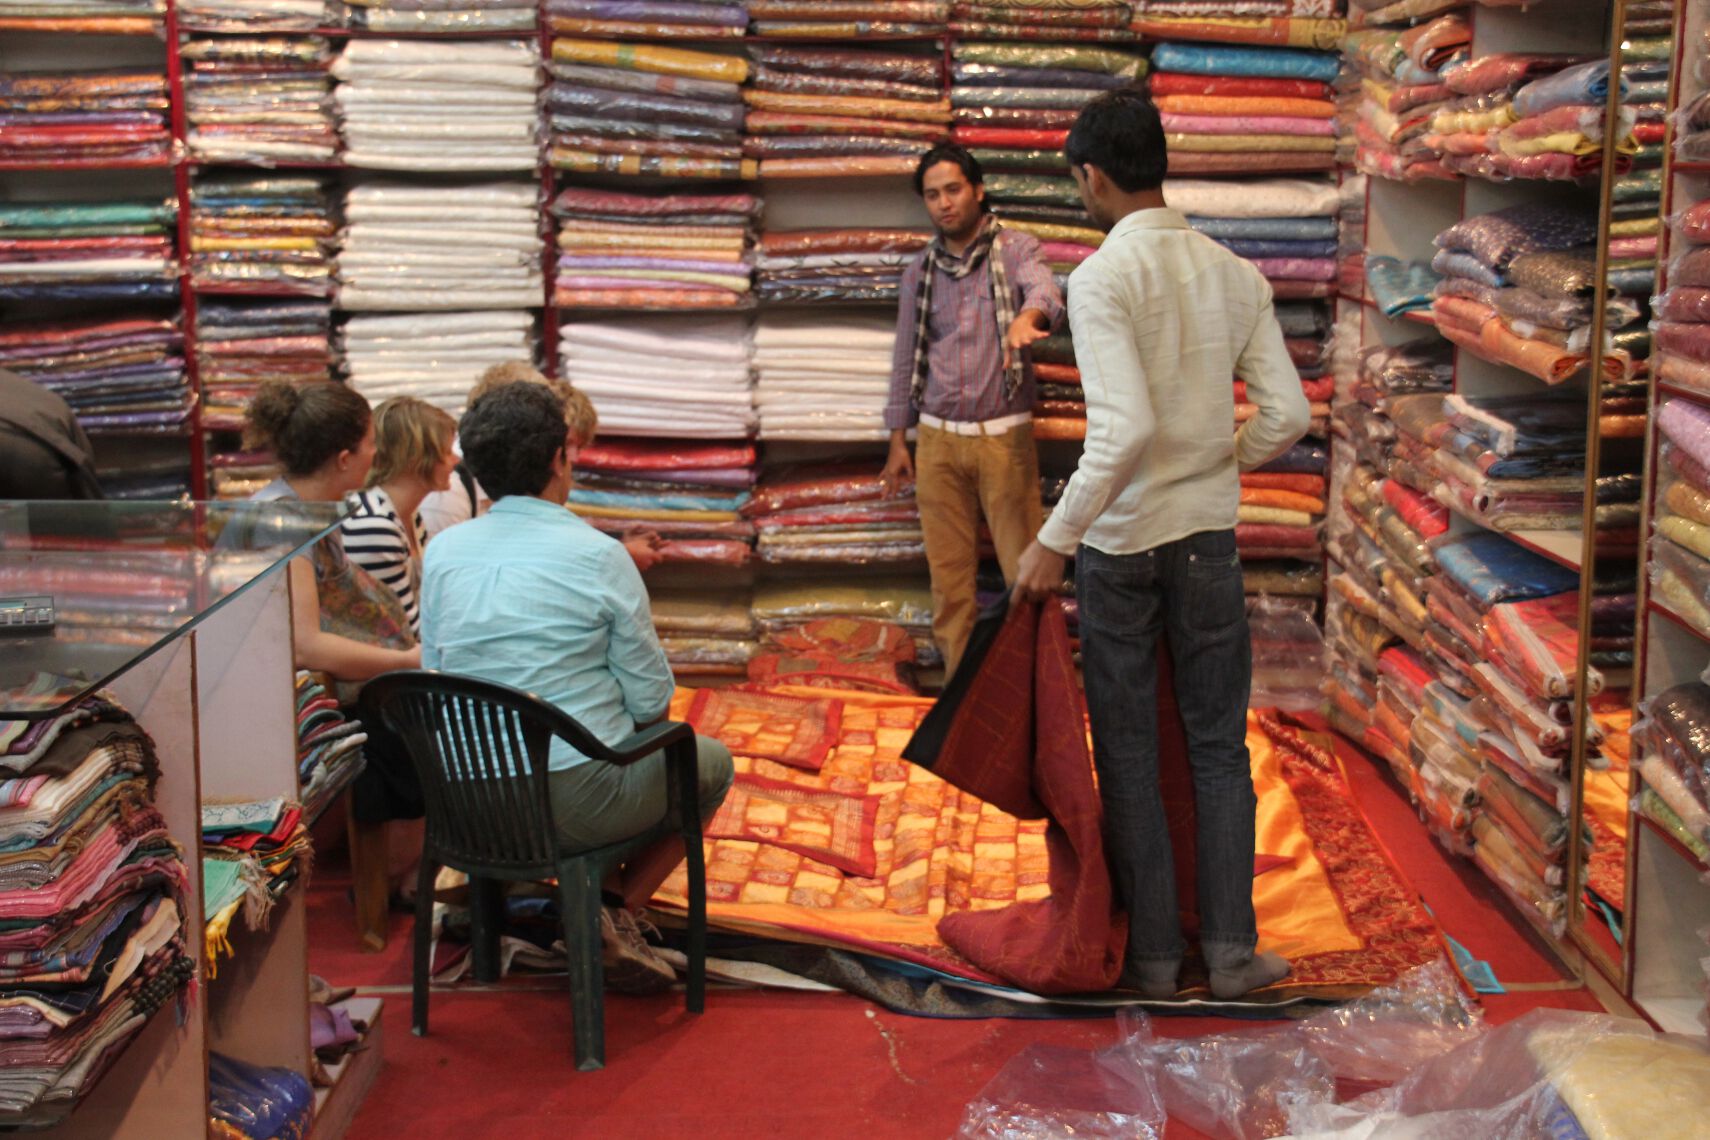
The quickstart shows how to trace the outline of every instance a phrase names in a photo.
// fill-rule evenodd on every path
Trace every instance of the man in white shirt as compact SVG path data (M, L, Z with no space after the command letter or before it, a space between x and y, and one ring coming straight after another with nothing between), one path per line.
M1168 162L1159 114L1144 94L1126 90L1107 93L1086 106L1067 138L1065 153L1087 210L1109 237L1069 279L1069 314L1087 405L1088 432L1083 456L1057 507L1021 558L1015 590L1024 598L1044 597L1063 580L1066 555L1075 554L1085 683L1113 879L1131 920L1123 985L1160 998L1175 994L1182 953L1171 848L1157 776L1156 643L1161 631L1171 651L1196 793L1200 938L1214 995L1227 1000L1286 977L1289 965L1275 954L1259 954L1251 895L1256 804L1244 734L1252 655L1235 534L1240 472L1260 466L1293 444L1309 425L1308 405L1275 317L1270 287L1256 268L1192 229L1161 193ZM1242 379L1259 413L1234 434L1233 378Z

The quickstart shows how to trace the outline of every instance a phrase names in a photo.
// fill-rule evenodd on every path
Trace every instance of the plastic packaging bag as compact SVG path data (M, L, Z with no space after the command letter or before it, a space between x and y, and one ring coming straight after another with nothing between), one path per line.
M1067 1136L1116 1140L1158 1140L1163 1136L1165 1119L1156 1088L1146 1070L1133 1064L1122 1045L1092 1052L1042 1043L1030 1045L1005 1065L967 1107L956 1140L1054 1140Z

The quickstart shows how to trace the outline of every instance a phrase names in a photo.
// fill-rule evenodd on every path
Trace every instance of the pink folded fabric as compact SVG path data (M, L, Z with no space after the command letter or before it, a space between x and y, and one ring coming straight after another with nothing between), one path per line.
M1269 135L1334 136L1336 132L1335 120L1277 116L1219 116L1163 113L1161 117L1165 131L1198 134L1254 134Z

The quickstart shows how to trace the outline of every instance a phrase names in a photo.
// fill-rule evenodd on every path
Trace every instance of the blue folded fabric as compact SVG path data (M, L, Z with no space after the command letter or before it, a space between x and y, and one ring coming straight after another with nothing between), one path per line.
M1404 261L1390 256L1372 255L1365 259L1365 276L1371 295L1383 312L1393 317L1409 311L1429 308L1439 276L1428 263L1417 261Z
M751 495L747 491L725 496L701 496L685 494L653 494L573 488L569 502L589 505L630 509L733 511L745 504Z
M1248 258L1330 258L1336 256L1337 244L1334 240L1312 240L1308 241L1251 239L1216 239L1237 256Z
M1609 285L1619 294L1625 296L1648 296L1655 288L1656 271L1654 266L1628 269L1611 269L1608 274Z
M1255 470L1268 473L1321 474L1327 472L1329 461L1328 452L1325 447L1316 444L1296 443L1281 455Z
M1513 106L1515 114L1521 118L1535 116L1558 106L1595 104L1602 106L1608 96L1609 62L1605 59L1576 65L1526 84L1515 96ZM1622 80L1623 95L1627 88Z
M1432 258L1430 268L1443 277L1464 277L1494 288L1506 286L1507 281L1504 275L1495 271L1470 253L1452 249L1441 249Z
M1337 235L1337 220L1332 217L1232 218L1188 216L1189 225L1197 231L1219 239L1319 240L1334 239Z
M1334 53L1259 47L1162 43L1152 53L1152 70L1216 76L1242 76L1303 79L1333 82L1340 72L1340 56Z
M1476 532L1436 547L1435 554L1439 568L1468 594L1485 607L1501 602L1539 598L1578 590L1579 577L1575 572L1521 547L1503 536L1492 532Z

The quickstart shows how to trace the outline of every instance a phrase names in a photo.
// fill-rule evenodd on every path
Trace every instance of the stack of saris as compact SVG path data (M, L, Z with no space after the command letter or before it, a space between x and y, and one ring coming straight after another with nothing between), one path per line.
M1167 203L1187 215L1191 226L1253 262L1271 284L1274 297L1281 300L1329 297L1336 275L1336 220L1341 204L1335 185L1326 180L1287 178L1241 179L1181 179L1167 179L1163 187Z
M942 662L931 636L932 600L925 569L914 575L850 573L835 577L766 580L754 591L752 609L763 642L748 671L751 679L763 683L788 683L909 693L905 666L915 663L928 667ZM900 627L902 640L899 646L894 626ZM807 663L813 677L800 669ZM827 659L840 659L838 669Z
M1710 636L1710 465L1710 411L1691 399L1676 397L1661 404L1656 418L1660 439L1658 489L1653 507L1650 570L1653 597L1687 623Z
M309 31L330 24L328 0L226 0L180 0L177 7L181 27L212 31L239 32Z
M173 320L135 316L0 324L0 366L23 375L64 397L86 432L91 434L178 433L185 428L191 404L180 333ZM123 490L116 485L107 489L110 494Z
M549 162L566 172L711 178L755 178L759 166L741 152L745 112L740 85L749 77L749 63L743 57L653 45L561 38L552 42L551 83L545 95L550 131Z
M1131 5L1113 0L951 0L949 31L958 40L997 40L1096 43L1130 43L1138 38L1128 25L1132 14Z
M0 301L119 302L129 300L173 299L178 290L175 242L176 202L169 200L79 202L0 202Z
M1344 57L1358 87L1343 98L1339 129L1344 139L1352 141L1352 164L1370 175L1410 182L1428 178L1449 179L1459 176L1442 164L1441 156L1427 140L1435 113L1454 97L1442 78L1444 73L1463 62L1470 52L1471 27L1463 16L1455 12L1412 28L1367 28L1351 33L1343 43Z
M509 31L529 33L535 30L537 23L536 3L532 0L343 0L338 6L342 26L378 33L433 34L457 35Z
M166 165L172 159L172 140L168 120L169 98L167 76L161 71L128 69L101 71L52 71L0 73L0 110L9 122L0 139L0 166Z
M1639 795L1639 809L1693 852L1700 860L1710 862L1710 687L1698 680L1663 690L1645 702L1645 719L1633 731L1633 742L1640 751L1639 769L1643 781Z
M575 482L569 508L596 528L621 538L634 530L652 531L661 541L657 550L663 561L739 565L750 559L754 527L737 512L747 503L755 478L756 453L752 444L722 443L606 441L582 448L575 461ZM684 636L703 631L682 614L676 631ZM703 628L707 635L730 632L727 623ZM751 640L752 631L745 622L737 632L738 640ZM721 658L723 664L740 663Z
M754 291L760 300L777 303L811 303L896 302L903 269L934 237L931 230L870 227L839 227L762 232Z
M679 678L702 676L744 677L757 646L755 621L751 609L751 599L746 591L675 589L650 589L650 607L655 629L674 673Z
M320 299L290 300L235 300L204 298L197 306L195 331L198 372L202 398L201 421L204 430L241 432L248 403L263 380L278 379L297 384L326 381L332 368L330 303ZM224 488L216 475L216 491Z
M1654 328L1656 359L1653 370L1658 380L1710 394L1710 199L1689 203L1672 221L1671 260L1666 277L1668 288L1655 300L1654 311L1657 322Z
M325 184L317 178L243 175L208 175L195 177L191 186L191 283L196 289L256 289L326 297L333 291L332 252L336 228L332 219L332 204Z
M758 161L762 177L831 177L911 174L919 156L934 143L947 139L950 111L938 84L939 60L936 56L861 49L830 49L768 45L749 48L754 64L742 96L748 108L742 154Z
M545 299L539 235L539 185L529 180L465 185L425 185L369 181L348 190L344 211L346 225L337 262L339 308L349 311L403 310L523 309L543 307Z
M852 40L932 36L943 33L950 8L948 0L747 0L746 7L751 18L750 35L762 38Z
M374 404L393 396L412 395L459 417L465 405L468 391L491 365L510 360L535 361L536 355L535 318L530 312L500 310L393 314L358 313L350 318L339 331L340 353L350 385Z
M1600 91L1607 91L1608 64L1570 55L1505 52L1480 56L1444 70L1442 79L1453 97L1435 111L1424 142L1442 156L1443 165L1452 171L1484 178L1572 180L1594 175L1600 167L1604 132ZM1621 168L1631 164L1630 120L1611 132L1622 152Z
M297 761L302 800L304 822L311 826L336 796L363 767L362 746L367 740L361 721L349 720L344 716L334 695L309 671L297 671L294 682L294 706L297 734Z
M537 102L540 64L538 46L531 40L444 43L356 38L348 42L331 68L339 83L335 93L345 147L343 159L348 166L409 171L534 171L539 157Z
M5 789L0 814L0 842L13 856L0 880L9 928L6 958L0 964L0 1001L6 1015L0 1035L0 1122L9 1127L48 1127L60 1121L92 1090L154 1015L176 1000L197 969L184 904L190 890L185 863L154 800L155 783L164 777L150 738L122 708L97 695L52 720L0 722L0 776Z
M136 35L157 32L163 25L165 0L0 0L0 31L25 31Z
M756 373L754 400L759 416L759 434L762 439L845 442L888 439L882 413L888 397L896 323L893 314L789 312L775 311L762 312L753 335L753 361Z
M745 315L725 314L651 316L609 321L566 321L560 330L561 376L593 399L603 436L652 436L707 439L743 439L752 435L755 421L751 357L754 342Z
M181 55L188 65L183 80L189 131L187 140L192 157L202 161L287 162L332 162L338 151L338 139L331 107L330 49L321 37L192 39L182 46Z
M550 29L558 35L595 37L605 39L644 39L648 40L733 38L744 36L749 17L745 4L728 0L544 0L543 6ZM532 10L533 0L517 0Z
M559 221L557 272L553 303L563 308L738 308L751 306L752 241L762 201L753 194L638 194L570 186L559 193L550 210Z
M1151 56L1150 90L1162 116L1169 150L1171 172L1179 175L1316 171L1332 169L1335 161L1335 107L1329 88L1340 72L1340 57L1329 52L1205 43L1168 42L1156 45Z
M899 496L887 495L873 463L789 471L764 478L743 513L753 521L758 531L757 552L765 562L854 564L917 561L925 556L918 509L911 490Z

